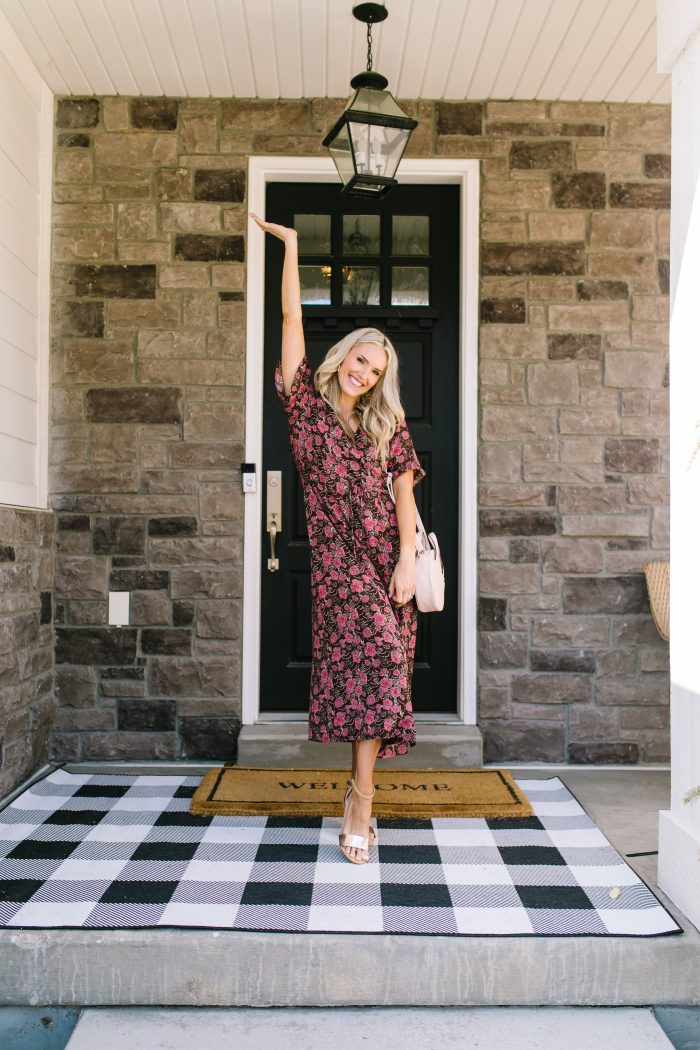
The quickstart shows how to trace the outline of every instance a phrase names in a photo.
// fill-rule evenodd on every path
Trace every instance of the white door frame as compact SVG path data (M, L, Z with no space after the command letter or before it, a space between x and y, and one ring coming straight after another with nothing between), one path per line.
M404 158L399 170L401 184L458 184L460 188L460 253L459 488L458 544L460 571L458 590L458 721L468 725L476 725L477 667L476 651L477 567L477 479L478 399L479 161L454 158ZM260 567L270 552L261 550L261 522L264 509L264 479L262 475L262 410L264 382L272 382L272 376L263 376L264 289L265 238L251 220L248 226L246 296L247 301L245 461L256 465L257 477L256 492L244 495L244 552L242 636L242 724L279 720L291 716L260 715L259 688L259 666L261 611ZM330 157L250 156L248 170L248 210L264 215L267 182L337 182L338 176ZM294 720L301 720L306 716L294 714Z

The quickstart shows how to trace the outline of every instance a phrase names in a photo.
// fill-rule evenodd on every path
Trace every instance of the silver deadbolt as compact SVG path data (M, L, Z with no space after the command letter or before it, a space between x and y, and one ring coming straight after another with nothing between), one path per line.
M275 555L275 542L277 534L281 532L282 518L281 514L282 502L282 470L267 470L266 475L266 528L270 535L271 555L268 559L267 564L268 570L272 572L279 570L279 560Z

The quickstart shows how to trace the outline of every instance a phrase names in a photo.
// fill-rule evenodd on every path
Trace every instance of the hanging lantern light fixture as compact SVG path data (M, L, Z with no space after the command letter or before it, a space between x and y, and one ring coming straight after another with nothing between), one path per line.
M355 92L339 119L323 140L323 145L328 148L343 183L343 192L364 197L383 197L397 182L394 176L411 134L418 122L405 114L387 88L388 82L384 76L372 70L372 25L383 21L388 15L386 8L379 3L361 3L352 8L354 17L367 24L367 66L365 71L352 78L351 85Z

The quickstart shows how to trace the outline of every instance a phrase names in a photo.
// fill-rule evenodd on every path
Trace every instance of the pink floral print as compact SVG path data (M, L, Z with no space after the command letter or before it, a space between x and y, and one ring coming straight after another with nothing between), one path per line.
M415 743L415 725L412 711L411 690L417 623L416 598L399 607L389 596L390 580L399 556L400 542L395 506L387 492L386 476L368 435L360 426L352 439L346 434L334 412L316 390L306 356L299 364L289 394L285 394L280 361L275 368L275 387L288 417L292 454L299 473L304 494L310 548L312 615L312 659L308 739L320 742L380 739L379 759L406 753ZM408 470L414 470L414 485L424 477L405 420L397 428L389 448L387 468L395 478Z

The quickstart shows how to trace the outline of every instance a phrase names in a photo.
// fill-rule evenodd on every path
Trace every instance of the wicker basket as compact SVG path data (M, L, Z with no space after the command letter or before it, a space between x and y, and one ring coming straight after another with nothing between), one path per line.
M669 572L670 562L649 562L642 565L645 575L653 618L658 631L662 638L667 641L669 640L670 604L670 577Z

